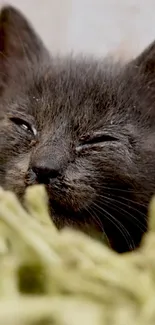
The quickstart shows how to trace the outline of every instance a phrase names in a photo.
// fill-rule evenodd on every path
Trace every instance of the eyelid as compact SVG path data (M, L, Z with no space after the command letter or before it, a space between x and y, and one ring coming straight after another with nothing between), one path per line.
M31 126L34 136L38 135L37 134L37 131L35 127L33 125Z
M37 135L37 131L35 127L31 123L27 121L23 118L18 116L19 117L15 116L10 116L9 119L14 123L17 125L21 126L22 124L27 126L28 130L33 133L34 137L35 136Z
M96 133L92 135L88 135L84 136L81 140L80 146L87 145L97 145L99 143L107 142L118 141L119 139L113 135L108 134L110 133L105 133L97 132Z

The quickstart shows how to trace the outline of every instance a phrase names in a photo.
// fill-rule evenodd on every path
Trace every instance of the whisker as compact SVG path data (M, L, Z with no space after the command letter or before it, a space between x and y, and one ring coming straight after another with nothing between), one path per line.
M110 186L106 186L105 184L105 186L103 185L99 186L98 184L98 188L99 188L112 191L112 192L114 191L118 192L117 191L124 193L132 193L139 194L143 194L145 193L141 191L137 191L134 189L125 189L127 190L120 188L116 188L115 186L111 186L110 188Z
M102 207L101 207L97 204L94 202L93 203L93 207L97 210L104 213L104 215L107 219L108 220L117 228L122 235L125 240L127 244L130 249L134 249L135 247L133 240L127 229L123 226L119 220L118 220L110 213Z
M100 219L96 213L89 207L88 209L88 207L84 209L90 214L90 215L94 221L100 228L102 232L106 238L106 239L108 246L108 247L112 248L111 247L108 236L107 235L104 228L102 223Z
M138 225L137 225L142 232L145 232L147 229L147 227L138 219L132 214L128 211L117 205L115 204L118 203L126 207L127 207L127 205L122 203L123 202L115 201L117 202L113 202L113 199L112 199L105 197L105 201L97 200L97 202L101 203L105 203L109 204L110 202L111 207L116 211L118 212L122 211L124 216L129 218L127 219L129 220L133 223L135 220ZM109 201L109 202L106 202L106 200Z
M104 228L102 223L100 219L97 214L93 211L91 207L90 207L85 210L89 211L87 212L90 213L91 216L95 222L104 233Z
M116 197L116 195L114 195L110 193L110 197L106 196L107 199L108 198L110 199L111 197L112 201L114 197L115 201L117 197L118 198L121 199L130 203L134 203L136 205L140 207L146 208L147 206L138 202L135 201L128 198L126 198L122 196L120 196L120 195ZM145 214L135 208L133 209L138 212L140 212L144 217L145 215ZM101 194L101 195L98 196L101 197L105 198L105 197L105 196ZM127 203L126 206L128 206ZM122 201L117 201L120 202Z
M100 197L105 200L108 201L119 209L122 209L126 214L127 215L131 217L131 222L133 222L133 219L137 221L136 222L139 224L139 228L143 231L146 231L147 229L146 225L145 227L144 225L140 220L136 218L134 214L132 214L128 211L123 209L124 208L121 208L117 205L115 204L117 203L125 207L126 208L128 208L129 206L126 204L116 199L108 197L101 195L102 196L98 195L99 199L97 201L100 203L104 203L104 201L102 201L101 202ZM134 212L138 212L138 214L144 217L145 217L145 221L146 219L146 215L142 212L136 209L135 207L131 206L130 206L130 210L132 210ZM133 202L135 201L130 201Z

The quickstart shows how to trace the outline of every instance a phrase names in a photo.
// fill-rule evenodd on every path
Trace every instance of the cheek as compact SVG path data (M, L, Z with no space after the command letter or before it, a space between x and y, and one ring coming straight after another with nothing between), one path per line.
M30 159L30 155L26 154L24 155L19 155L19 156L15 158L10 160L7 164L5 170L5 175L4 182L3 186L8 190L10 190L14 191L17 195L21 195L24 193L25 187L25 177L29 164Z
M72 207L75 212L78 212L79 210L88 209L96 198L96 191L89 185L85 184L82 182L80 182L77 187L77 183L76 185L75 183L71 189L68 202Z
M95 184L95 173L93 167L88 164L84 167L83 161L81 164L77 164L69 167L66 172L65 177L65 181L68 185L67 197L68 199L68 204L71 204L74 210L78 210L81 209L86 208L91 205L91 203L95 200L96 196L96 191L94 186Z
M12 157L16 157L21 154L23 154L30 151L31 146L31 142L29 138L21 131L17 129L17 130L13 127L14 126L6 121L5 121L0 123L0 157L1 157L5 158L6 161L12 159Z
M22 190L24 187L24 182L25 174L28 168L31 151L30 141L16 132L16 134L8 123L4 124L6 123L0 124L0 185L9 190L14 190L17 194L22 192Z

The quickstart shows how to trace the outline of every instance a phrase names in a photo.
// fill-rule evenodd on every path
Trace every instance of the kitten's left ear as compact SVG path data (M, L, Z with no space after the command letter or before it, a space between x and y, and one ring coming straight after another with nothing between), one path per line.
M142 74L147 76L149 78L155 77L155 42L153 42L136 58L133 62L134 67L139 69L139 70Z
M21 13L16 9L10 6L5 6L7 7L3 7L0 13L0 69L1 73L5 73L9 77L12 71L16 75L20 69L28 68L32 62L39 62L42 56L48 55L48 54L41 41L35 33L33 29L29 23ZM27 62L27 67L25 66Z

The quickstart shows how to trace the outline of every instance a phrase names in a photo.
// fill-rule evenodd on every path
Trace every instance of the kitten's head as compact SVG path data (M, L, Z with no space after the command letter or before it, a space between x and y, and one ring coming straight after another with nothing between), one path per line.
M4 188L14 190L21 198L24 193L26 186L38 183L45 183L49 197L49 205L52 216L58 227L62 227L66 225L81 228L89 233L95 232L106 233L113 247L120 252L132 249L139 244L142 235L147 227L146 215L148 202L155 188L155 112L154 108L155 86L155 43L150 46L140 57L123 67L100 60L77 58L54 58L50 56L38 37L21 14L12 8L8 7L1 10L0 21L0 169L0 183Z

